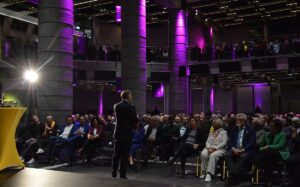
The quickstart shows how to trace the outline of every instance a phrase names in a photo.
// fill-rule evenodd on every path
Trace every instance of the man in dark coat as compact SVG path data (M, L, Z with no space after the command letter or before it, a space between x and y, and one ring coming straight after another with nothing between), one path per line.
M236 126L232 131L232 133L228 136L230 136L228 144L228 150L226 154L225 153L225 157L227 164L229 173L229 177L225 184L225 186L234 185L238 184L240 181L240 174L242 173L241 168L253 157L255 153L256 139L256 134L254 130L251 126L247 124L247 117L245 114L241 113L236 115Z
M138 124L138 117L136 111L135 106L131 104L132 102L132 93L128 90L124 90L121 94L122 101L114 106L115 116L116 114L116 124L114 134L114 143L115 143L113 160L112 169L112 177L117 177L117 173L120 163L120 178L122 178L126 179L126 170L128 162L129 154L129 150L131 146L133 131L134 124Z

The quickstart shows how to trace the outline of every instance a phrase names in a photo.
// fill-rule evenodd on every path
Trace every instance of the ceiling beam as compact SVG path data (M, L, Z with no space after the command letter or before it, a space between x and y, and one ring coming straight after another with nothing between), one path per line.
M25 15L21 13L4 8L0 8L0 15L1 15L15 19L29 23L36 25L38 25L38 19L28 15Z

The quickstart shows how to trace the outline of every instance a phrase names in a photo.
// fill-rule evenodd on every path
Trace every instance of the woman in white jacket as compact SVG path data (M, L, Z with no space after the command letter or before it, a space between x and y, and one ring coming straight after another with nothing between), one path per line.
M203 175L199 177L203 179L205 178L205 182L209 183L210 182L212 181L212 177L215 173L215 170L218 159L224 155L226 151L227 141L228 138L227 133L222 127L223 127L223 121L220 119L215 119L212 124L214 129L214 131L210 133L206 143L206 147L203 150L201 154L201 166Z

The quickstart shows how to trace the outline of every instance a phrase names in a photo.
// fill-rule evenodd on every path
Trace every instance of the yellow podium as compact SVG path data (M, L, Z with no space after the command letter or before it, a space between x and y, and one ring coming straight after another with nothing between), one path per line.
M0 107L0 171L5 169L9 167L24 167L24 165L22 162L19 158L19 154L18 154L15 141L15 137L16 129L22 116L26 110L26 108L22 108L14 107L12 108Z

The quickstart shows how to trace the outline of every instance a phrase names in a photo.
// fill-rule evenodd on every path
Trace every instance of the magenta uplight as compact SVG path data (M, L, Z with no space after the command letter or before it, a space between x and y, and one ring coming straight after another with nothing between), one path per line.
M155 91L155 97L159 98L164 96L164 87L163 83L161 83L159 88Z
M212 40L213 36L213 27L210 27L209 34L210 32L210 37Z
M103 94L102 90L99 94L99 98L98 109L98 114L101 115L103 114Z
M197 44L200 49L201 47L201 50L205 48L205 41L204 37L201 36L198 41Z
M121 22L122 21L121 14L121 10L122 10L120 5L116 5L115 9L116 15L116 22Z
M211 87L210 94L210 108L211 112L214 112L214 87Z

